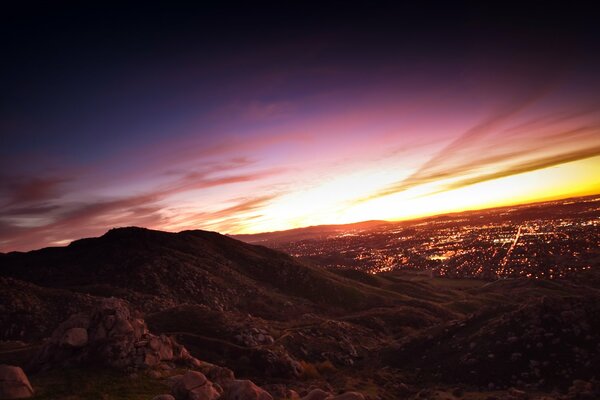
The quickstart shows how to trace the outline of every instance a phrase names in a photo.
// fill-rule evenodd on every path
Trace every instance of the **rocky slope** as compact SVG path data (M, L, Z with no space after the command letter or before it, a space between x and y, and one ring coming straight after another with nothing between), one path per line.
M410 338L386 351L386 358L393 365L400 366L409 364L423 372L423 379L440 379L454 383L468 383L492 389L516 386L549 390L556 389L567 389L575 379L591 380L597 376L596 368L600 365L600 297L595 296L552 298L544 297L519 306L515 309L502 305L476 313L460 321L455 321L434 328L415 337Z
M585 284L523 280L487 281L442 279L397 272L374 276L355 271L325 272L279 252L245 243L211 232L189 231L176 234L136 228L113 229L102 237L79 240L66 247L0 255L0 362L29 367L33 386L50 398L81 396L91 390L104 391L105 385L72 388L64 379L79 381L110 374L110 380L138 388L138 393L169 393L179 399L193 398L195 389L206 398L322 399L342 395L349 399L413 399L436 398L503 399L528 398L577 399L597 391L600 318L600 293L591 283ZM142 399L135 394L113 398ZM58 378L51 373L59 368L63 372ZM105 369L121 371L114 376ZM159 383L145 382L147 376Z

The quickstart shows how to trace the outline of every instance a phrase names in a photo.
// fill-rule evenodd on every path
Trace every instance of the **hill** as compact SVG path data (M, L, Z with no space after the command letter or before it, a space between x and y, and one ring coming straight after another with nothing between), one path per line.
M276 319L289 318L317 309L334 313L343 310L353 310L390 302L395 299L378 289L366 286L358 288L355 283L338 275L305 265L283 253L259 246L252 246L213 232L189 231L170 233L137 228L112 229L101 237L78 240L65 247L50 248L24 253L12 252L0 258L0 272L2 276L28 282L40 287L66 290L75 293L106 297L111 296L123 298L147 312L153 312L184 303L202 304L217 310L238 311ZM289 309L282 309L281 304L290 304Z

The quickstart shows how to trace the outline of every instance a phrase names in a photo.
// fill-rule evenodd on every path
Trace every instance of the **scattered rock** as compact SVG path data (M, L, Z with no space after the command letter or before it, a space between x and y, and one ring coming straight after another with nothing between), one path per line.
M224 386L228 382L235 379L233 371L225 367L223 367L206 362L202 361L198 361L198 362L194 364L194 367L199 370L211 381L220 385L220 386Z
M331 396L326 398L326 400L365 400L364 396L360 393L356 392L345 392L345 393L335 396Z
M87 329L75 327L67 330L64 334L60 342L61 345L75 348L79 348L85 346L88 342L88 336Z
M527 393L521 390L519 390L515 388L509 388L508 393L508 394L516 399L523 400L527 400L529 397Z
M27 377L21 368L16 366L0 365L0 399L19 399L33 397L34 391Z
M188 371L177 379L172 387L172 393L177 399L186 400L216 400L221 396L222 390L207 379L204 374L192 370Z
M257 386L252 382L248 380L233 380L228 383L224 389L222 400L273 400L273 397L269 393Z
M168 394L161 394L163 395L159 395L152 398L152 400L177 400L172 395Z
M451 393L443 390L435 390L428 396L430 397L424 397L431 400L455 400L458 398Z
M325 391L321 389L315 389L311 391L306 395L306 396L301 399L303 400L323 400L331 396L331 393Z

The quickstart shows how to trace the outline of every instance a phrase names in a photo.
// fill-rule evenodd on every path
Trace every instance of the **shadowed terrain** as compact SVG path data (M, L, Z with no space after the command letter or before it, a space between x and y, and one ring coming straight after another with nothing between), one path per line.
M238 377L253 379L278 398L285 398L282 386L304 394L312 387L322 387L336 393L355 389L370 398L392 399L464 392L483 400L490 393L505 393L515 386L530 392L568 396L574 380L596 381L600 350L600 293L592 283L511 279L494 281L433 277L422 271L395 271L373 275L356 270L327 271L266 247L247 244L217 233L201 231L170 233L137 228L113 229L101 237L75 241L66 247L0 255L0 362L26 366L58 325L72 314L92 309L104 298L115 297L125 300L143 317L152 333L167 335L186 347L195 358L232 369ZM61 378L49 372L33 372L32 382L41 386L41 392L65 392ZM89 372L80 369L68 376L104 376L115 372ZM143 394L158 384L152 381L135 383ZM111 397L107 398L142 398L133 393L128 397Z

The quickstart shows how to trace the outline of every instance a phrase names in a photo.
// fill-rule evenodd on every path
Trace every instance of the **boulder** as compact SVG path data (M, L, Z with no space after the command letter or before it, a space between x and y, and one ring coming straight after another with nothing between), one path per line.
M323 400L329 398L332 394L321 389L313 389L313 390L309 392L306 396L301 399L304 400Z
M185 391L189 391L195 388L206 384L208 380L207 379L204 374L196 371L187 371L181 378L181 380L179 380L179 384Z
M252 382L248 380L233 380L228 382L224 390L223 396L220 400L273 400L273 397L269 393L257 386Z
M443 390L434 390L430 395L430 397L426 397L429 399L434 400L458 400L456 396L455 396L450 392Z
M289 389L287 393L287 394L286 398L290 400L301 400L301 398L299 394L294 390Z
M515 388L509 388L508 390L508 394L514 398L516 399L523 400L527 400L529 396L528 395L527 393L521 390L519 390Z
M365 400L364 396L360 393L356 392L346 392L344 393L339 395L327 397L326 400Z
M228 382L234 380L235 378L233 371L225 367L223 367L203 361L199 361L192 366L196 369L203 373L209 380L221 386L225 386Z
M27 377L21 368L16 366L0 365L0 399L18 399L29 398L33 396L34 391Z
M216 400L221 396L222 390L207 379L204 374L199 372L190 370L177 379L172 386L172 393L177 399L184 400Z
M64 346L75 348L79 348L85 346L88 342L88 336L87 329L79 327L75 327L67 330L61 339L60 344Z

